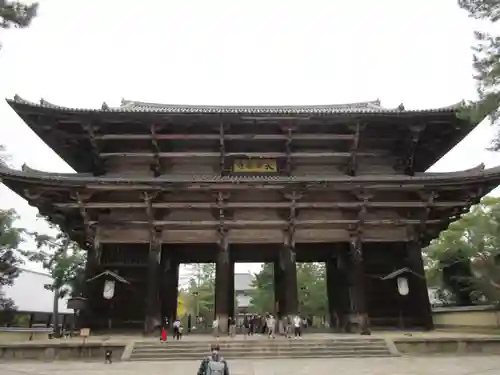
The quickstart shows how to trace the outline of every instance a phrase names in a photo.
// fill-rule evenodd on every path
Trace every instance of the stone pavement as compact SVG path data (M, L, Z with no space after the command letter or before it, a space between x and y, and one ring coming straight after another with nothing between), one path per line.
M322 359L300 360L233 360L229 362L231 375L327 375L332 374L353 375L500 375L500 356L450 356L448 357L411 357L360 359ZM0 364L0 375L135 375L139 374L144 375L196 375L199 362L175 362L155 363L127 362L105 365L101 363L69 362L55 362L51 363L29 362L8 363Z

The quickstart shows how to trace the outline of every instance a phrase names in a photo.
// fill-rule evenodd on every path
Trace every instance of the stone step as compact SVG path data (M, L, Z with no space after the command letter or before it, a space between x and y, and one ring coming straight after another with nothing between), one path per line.
M356 345L381 345L385 346L385 340L371 341L360 340L354 341L349 341L345 340L316 342L299 340L290 340L286 341L280 340L270 340L268 341L255 341L251 342L239 341L233 341L225 342L221 341L217 342L221 348L234 347L234 346L253 347L264 347L287 346L316 347L335 345L349 346ZM205 348L210 346L212 342L191 342L187 341L185 342L174 340L170 340L165 343L155 342L139 342L135 344L135 347L142 347L146 348L151 347L155 347L168 345L170 347L203 347Z
M169 341L174 341L180 344L195 344L210 343L214 341L229 344L235 342L243 342L249 344L262 344L268 342L279 342L298 341L306 343L344 342L383 342L384 338L377 338L368 336L360 338L348 338L326 339L312 339L304 337L298 339L279 337L274 338L276 339L269 339L266 337L255 339L246 339L239 337L233 339L226 337L214 338L210 340L202 340L204 341L196 340L194 341L189 339L189 337L176 341L171 336L167 336ZM160 337L156 340L137 340L136 344L146 345L150 344L154 344L160 341Z
M387 350L386 345L372 345L360 344L358 345L351 345L349 346L341 345L321 346L313 347L278 345L273 347L246 347L237 345L221 349L223 352L234 351L281 351L285 350L296 351L303 351L332 350L339 350L337 349L350 350L377 349ZM178 353L187 352L208 352L208 346L200 347L169 347L168 344L163 345L159 345L156 347L150 347L146 348L142 347L134 348L133 352L137 353L142 352L180 352Z
M265 358L310 358L365 357L387 357L392 356L383 339L362 339L317 340L256 340L252 341L238 340L219 341L222 355L226 358L231 359L246 358L250 359ZM170 341L166 343L154 342L136 342L129 360L136 361L188 360L200 360L208 355L211 342L191 342L186 340L185 342L179 341Z
M358 353L347 351L346 352L324 353L317 353L313 355L309 353L282 353L278 354L272 353L235 353L224 356L224 358L228 360L237 359L271 359L294 358L385 358L394 356L388 352L376 352L372 353L366 352ZM190 355L176 356L147 356L143 355L139 356L132 356L129 361L148 361L155 362L159 361L192 360L201 360L205 355L188 354Z
M342 345L317 346L313 347L278 345L273 347L269 346L265 347L248 347L235 345L234 347L221 348L221 351L225 352L229 350L256 351L296 350L300 351L302 350L306 351L324 350L334 350L338 349L353 350L357 350L367 348L382 349L386 349L386 345L352 345L348 346ZM142 348L134 348L134 352L144 352L153 351L151 352L164 351L191 352L193 351L200 352L209 352L209 346L197 346L189 348L187 347L168 347L167 349L168 344L156 347Z
M343 349L340 348L336 349L328 349L306 350L288 350L284 349L280 350L254 350L250 351L244 350L229 350L223 352L223 356L237 353L258 354L267 353L271 354L294 353L300 354L301 353L306 353L309 355L313 355L319 353L334 353L338 352L367 353L377 353L388 352L387 348L370 348L348 349ZM133 351L131 355L136 356L144 355L159 356L182 356L192 354L204 356L207 356L207 351L200 351L196 350L188 351L164 350L166 351Z

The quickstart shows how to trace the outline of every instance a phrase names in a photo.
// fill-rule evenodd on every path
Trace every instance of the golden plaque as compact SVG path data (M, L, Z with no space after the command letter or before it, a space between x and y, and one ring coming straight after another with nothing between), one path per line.
M233 172L240 173L274 173L278 172L277 162L273 159L262 159L238 159L234 160L233 165Z

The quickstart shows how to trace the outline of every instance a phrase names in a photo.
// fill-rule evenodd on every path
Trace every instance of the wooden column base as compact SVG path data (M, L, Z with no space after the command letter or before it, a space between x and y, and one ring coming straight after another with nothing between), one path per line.
M274 264L274 304L275 302L274 308L276 316L280 319L284 317L284 314L286 309L285 305L284 292L283 271L281 268L279 261L275 261Z
M285 316L292 317L299 313L298 292L295 253L294 249L284 246L281 251L280 261L283 269L283 280L282 278L283 286L284 306L283 315Z
M358 314L359 333L362 335L371 335L371 332L370 327L368 314L364 313L366 314Z
M230 311L229 301L230 289L231 286L230 277L234 277L234 273L232 271L231 263L228 256L227 250L223 250L221 249L217 257L216 264L215 289L215 312L214 317L218 320L219 326L219 332L225 335L228 331L228 319Z
M413 302L413 305L416 310L414 314L417 318L417 320L424 329L429 330L434 329L431 306L430 304L422 256L421 245L417 242L411 242L407 244L408 264L410 268L417 275L410 275L410 289L409 296Z

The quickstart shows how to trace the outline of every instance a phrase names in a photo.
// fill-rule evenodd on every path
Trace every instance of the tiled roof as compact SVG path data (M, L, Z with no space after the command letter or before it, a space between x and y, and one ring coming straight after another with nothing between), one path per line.
M185 105L152 103L127 100L122 100L120 107L111 107L104 103L101 108L97 109L81 108L73 108L56 105L41 99L39 103L35 103L24 99L17 95L12 100L7 98L7 102L12 106L19 104L28 105L34 107L54 109L71 112L96 112L137 113L162 113L185 114L227 114L256 115L275 114L279 115L284 114L385 114L428 112L434 113L445 112L452 112L457 110L460 104L440 108L417 110L406 110L402 104L396 108L386 108L382 107L379 100L345 104L317 105L269 106L225 106L203 105Z

